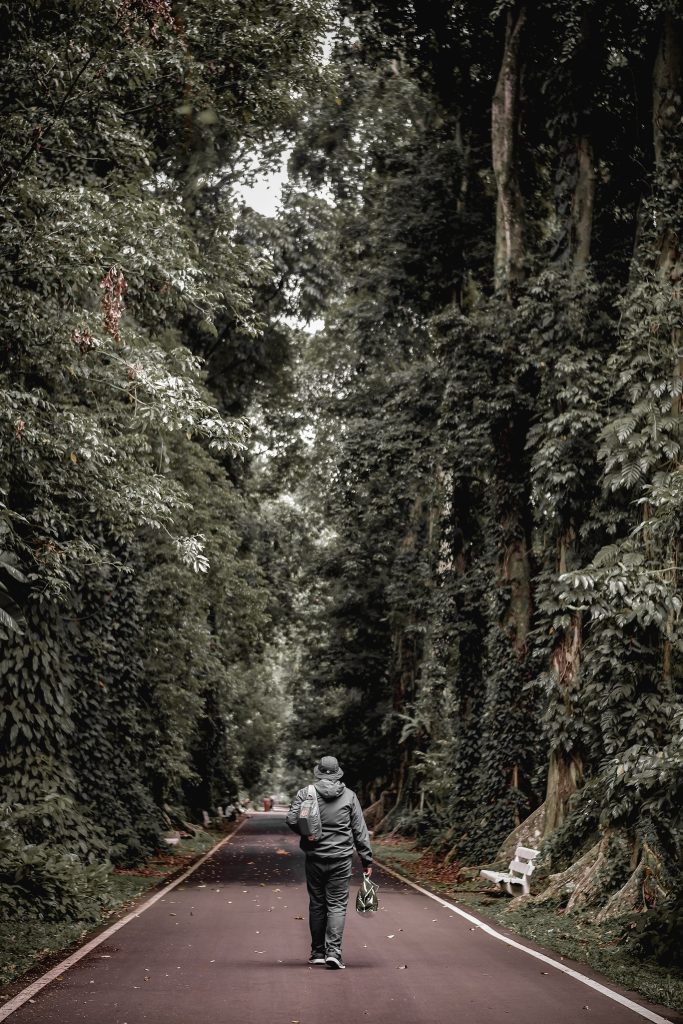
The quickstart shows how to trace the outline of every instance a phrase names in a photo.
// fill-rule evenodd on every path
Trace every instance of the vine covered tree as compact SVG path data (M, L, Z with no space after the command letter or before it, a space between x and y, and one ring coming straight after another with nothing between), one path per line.
M680 16L670 4L504 3L487 10L473 3L366 4L341 2L325 92L302 126L292 160L292 208L313 188L328 205L328 217L311 219L329 284L316 308L326 327L307 344L303 373L318 445L306 492L330 528L311 573L317 613L305 661L302 717L309 692L324 688L330 715L311 724L309 745L340 735L367 797L374 825L415 831L449 858L479 863L519 837L541 843L558 878L539 899L598 908L600 920L656 905L669 922L680 885L681 684L680 591L677 568L680 383Z
M322 5L304 0L281 10L261 2L171 4L166 0L116 3L18 4L2 5L3 195L0 490L1 656L2 900L10 909L23 901L47 917L86 911L109 860L134 863L157 846L167 805L199 814L242 786L255 786L274 759L276 724L250 732L247 723L267 719L268 652L284 626L273 621L266 534L278 535L278 524L260 517L249 483L247 412L259 386L239 358L236 340L257 337L264 293L276 273L247 229L236 188L254 152L267 164L295 123L305 90L316 86ZM236 406L215 382L217 368L201 361L208 340L221 341L223 366L230 365Z

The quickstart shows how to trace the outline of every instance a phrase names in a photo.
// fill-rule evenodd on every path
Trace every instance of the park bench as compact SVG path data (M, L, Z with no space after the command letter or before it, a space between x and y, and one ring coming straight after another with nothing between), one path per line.
M493 870L481 870L480 875L496 884L499 889L503 889L511 896L520 894L519 890L521 886L521 893L526 895L530 892L529 879L534 870L534 861L539 854L539 850L520 846L516 848L514 856L505 873ZM518 887L516 892L512 887Z

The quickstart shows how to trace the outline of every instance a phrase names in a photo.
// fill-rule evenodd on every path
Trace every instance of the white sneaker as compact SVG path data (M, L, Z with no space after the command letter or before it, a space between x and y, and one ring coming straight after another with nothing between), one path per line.
M338 958L335 956L329 955L325 957L325 963L328 969L331 969L335 970L340 969L345 969L345 964Z
M311 965L324 965L326 962L324 956L310 956L308 962Z

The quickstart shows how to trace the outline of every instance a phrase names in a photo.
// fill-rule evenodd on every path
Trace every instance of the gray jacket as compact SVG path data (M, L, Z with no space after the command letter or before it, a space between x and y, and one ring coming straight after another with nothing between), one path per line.
M322 837L314 842L302 835L299 846L309 856L328 859L350 857L355 845L364 869L371 865L373 857L368 831L358 799L355 793L346 787L341 780L333 781L322 779L315 782L322 827ZM308 792L307 786L297 792L286 818L287 824L293 832L300 834L297 821L299 809Z

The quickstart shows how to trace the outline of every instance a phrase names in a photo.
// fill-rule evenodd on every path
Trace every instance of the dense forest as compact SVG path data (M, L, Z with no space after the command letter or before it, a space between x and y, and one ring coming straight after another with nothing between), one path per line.
M591 907L600 921L638 915L640 948L673 961L683 913L683 639L678 558L681 512L683 128L683 18L676 0L377 0L236 0L123 0L110 4L3 3L3 189L0 518L1 750L0 905L50 915L80 913L101 891L110 864L134 864L156 847L172 813L192 817L236 794L297 783L319 753L334 752L361 795L371 827L415 836L445 860L478 865L490 861L511 835L540 842L555 879L538 898L571 911ZM278 217L266 218L243 205L240 189L276 163L288 151L289 177Z

